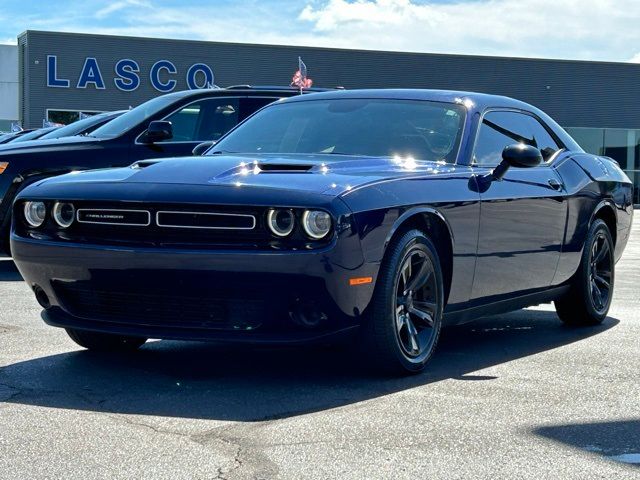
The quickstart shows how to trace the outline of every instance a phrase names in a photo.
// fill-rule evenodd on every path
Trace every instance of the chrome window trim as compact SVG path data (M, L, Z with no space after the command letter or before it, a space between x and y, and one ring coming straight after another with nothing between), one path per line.
M256 228L257 222L255 215L245 214L219 213L215 212L182 211L163 211L156 211L156 223L157 227L170 228L197 229L202 230L252 230ZM170 214L201 215L217 216L238 217L243 217L250 218L254 221L251 227L207 227L164 224L160 223L160 214Z
M138 227L147 227L151 225L151 215L150 211L146 210L120 209L78 209L76 212L76 220L80 223L90 224L109 225L129 226ZM132 223L110 222L100 222L88 221L80 220L80 212L116 212L139 213L145 213L147 216L147 223L145 224Z

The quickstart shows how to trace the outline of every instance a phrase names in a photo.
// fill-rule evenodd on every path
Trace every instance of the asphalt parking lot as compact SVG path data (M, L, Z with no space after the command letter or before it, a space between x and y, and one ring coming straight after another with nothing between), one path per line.
M242 352L207 344L152 341L135 354L124 356L91 354L76 347L61 330L46 327L39 317L40 308L8 258L0 260L0 478L229 478L351 478L355 479L420 478L640 478L640 462L640 449L640 221L636 221L633 237L617 270L616 297L609 317L601 327L586 329L564 328L549 305L480 320L475 323L446 330L428 372L404 379L380 379L351 366L347 352L323 349L256 349Z

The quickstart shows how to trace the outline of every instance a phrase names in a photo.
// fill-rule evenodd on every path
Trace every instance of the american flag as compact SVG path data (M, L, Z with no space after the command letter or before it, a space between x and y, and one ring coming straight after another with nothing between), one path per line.
M296 86L301 90L305 88L310 88L313 83L312 79L307 77L307 69L306 64L302 60L300 56L298 59L299 64L299 68L295 73L292 79L291 86Z

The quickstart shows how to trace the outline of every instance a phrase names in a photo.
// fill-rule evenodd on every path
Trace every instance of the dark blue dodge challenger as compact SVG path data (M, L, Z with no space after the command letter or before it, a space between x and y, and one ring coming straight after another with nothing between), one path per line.
M320 93L287 99L265 107L227 135L200 158L140 161L129 167L71 174L33 184L22 192L14 204L11 244L17 266L44 309L43 318L48 324L65 328L75 342L93 350L125 350L139 347L149 338L275 343L322 342L341 334L354 334L370 362L388 371L421 371L433 352L442 326L554 300L560 319L571 325L594 325L603 321L610 307L614 284L614 267L627 242L632 220L632 184L613 159L586 154L552 119L536 108L513 99L472 93L418 90L363 90Z

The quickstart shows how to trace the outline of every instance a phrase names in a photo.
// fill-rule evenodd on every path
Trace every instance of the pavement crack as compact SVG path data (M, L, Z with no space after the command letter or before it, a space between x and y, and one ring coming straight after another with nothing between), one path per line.
M137 420L126 415L122 414L107 414L107 417L117 421L123 422L129 425L134 426L145 428L150 430L157 434L169 435L184 438L188 440L193 441L202 445L202 443L198 442L194 439L192 435L173 430L166 429L160 428L151 424Z
M230 468L225 470L224 466L218 467L217 474L217 478L221 480L229 480L229 476L239 469L242 468L243 464L242 457L243 449L240 445L229 440L221 438L220 440L229 445L235 447L235 453L233 456L233 466Z

